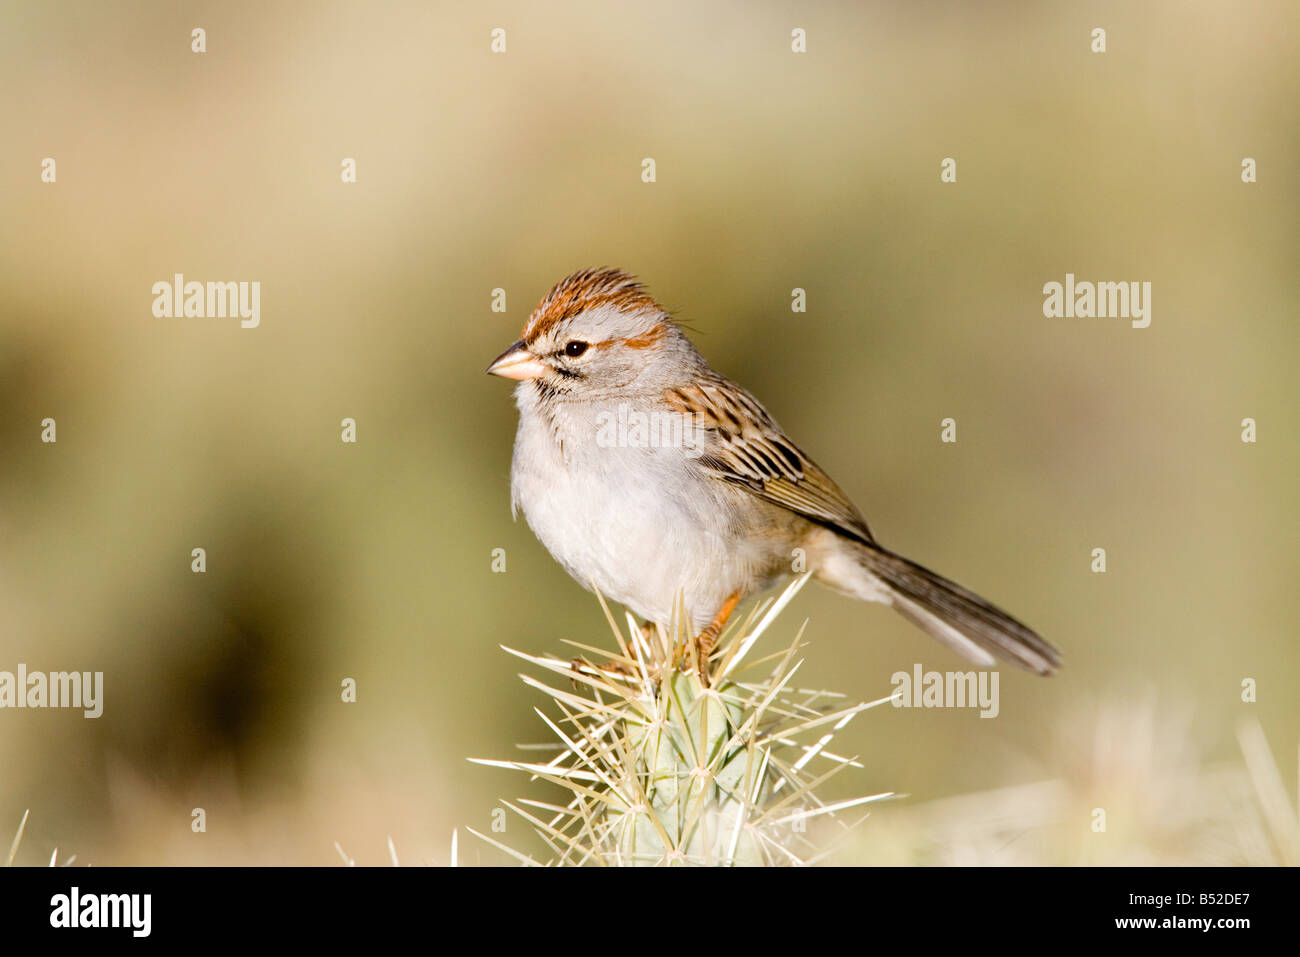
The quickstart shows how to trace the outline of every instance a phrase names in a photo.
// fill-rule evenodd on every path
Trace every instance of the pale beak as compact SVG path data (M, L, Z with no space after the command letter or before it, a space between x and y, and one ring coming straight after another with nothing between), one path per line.
M548 367L526 349L523 339L515 343L493 361L486 370L487 373L515 380L527 380L539 378L548 371Z

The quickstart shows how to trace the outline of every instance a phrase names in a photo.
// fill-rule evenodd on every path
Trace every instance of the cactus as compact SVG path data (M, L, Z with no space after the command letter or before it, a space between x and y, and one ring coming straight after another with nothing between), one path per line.
M754 647L807 579L806 575L726 629L708 655L702 655L680 601L669 626L639 626L630 615L623 632L598 594L618 648L608 652L572 642L585 656L569 661L503 649L560 679L551 685L522 674L524 684L549 696L558 716L535 710L558 740L554 759L540 763L475 759L476 763L515 769L561 786L570 796L564 805L529 799L503 803L546 841L553 865L795 865L815 862L819 849L807 824L832 821L846 828L845 811L893 796L888 792L827 804L816 791L835 774L862 764L828 750L834 736L862 711L885 703L889 697L842 707L842 695L793 688L803 627L785 650L751 661ZM470 828L472 833L527 865L544 862Z

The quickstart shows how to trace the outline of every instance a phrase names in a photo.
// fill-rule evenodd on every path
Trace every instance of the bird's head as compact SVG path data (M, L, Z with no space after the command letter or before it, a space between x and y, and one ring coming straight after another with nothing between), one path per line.
M538 390L552 397L575 396L581 398L663 389L671 372L682 367L682 359L697 355L666 312L634 277L615 269L590 269L573 273L552 288L530 315L519 339L488 366L487 373L534 384Z

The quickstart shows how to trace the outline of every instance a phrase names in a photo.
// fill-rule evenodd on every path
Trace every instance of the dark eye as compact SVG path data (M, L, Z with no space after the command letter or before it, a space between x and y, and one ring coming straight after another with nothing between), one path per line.
M579 340L574 340L567 343L564 349L565 354L569 357L575 358L582 355L588 348L589 344L587 342Z

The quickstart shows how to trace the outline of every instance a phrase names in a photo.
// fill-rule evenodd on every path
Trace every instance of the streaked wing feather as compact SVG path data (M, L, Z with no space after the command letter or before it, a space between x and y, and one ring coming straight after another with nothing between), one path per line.
M872 544L874 539L861 513L822 469L797 447L783 432L757 400L738 386L720 377L669 391L668 402L679 411L692 413L701 464L718 479L741 486L757 496L818 523L827 525L853 538Z

